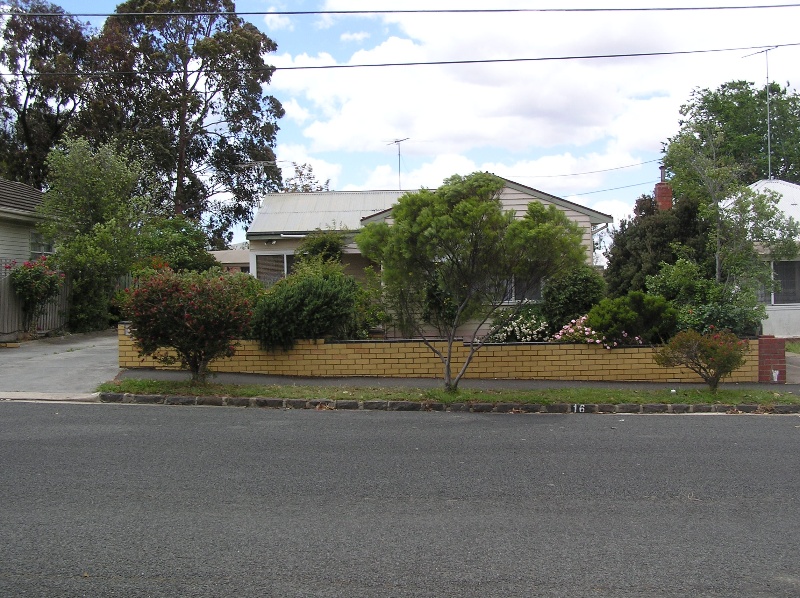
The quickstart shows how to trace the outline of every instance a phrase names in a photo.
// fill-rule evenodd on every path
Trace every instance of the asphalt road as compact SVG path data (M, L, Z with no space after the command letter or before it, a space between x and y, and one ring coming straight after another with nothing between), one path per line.
M0 595L20 597L69 596L408 597L800 597L799 418L792 416L709 416L515 415L259 410L255 409L0 402Z

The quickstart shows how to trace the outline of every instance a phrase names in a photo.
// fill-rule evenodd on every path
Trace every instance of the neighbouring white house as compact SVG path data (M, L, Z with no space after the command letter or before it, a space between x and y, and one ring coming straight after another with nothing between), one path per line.
M780 283L780 289L765 296L767 317L762 323L763 334L786 338L800 337L800 256L792 260L772 262L773 277ZM755 192L772 191L779 195L779 207L785 215L791 217L800 223L800 185L774 179L758 181L750 186Z
M347 244L344 250L343 260L347 272L357 277L363 277L363 269L371 264L360 252L353 239L358 230L367 223L390 219L391 209L407 191L332 191L305 193L289 193L271 194L265 197L246 235L249 242L250 273L266 284L272 284L292 271L295 252L304 237L316 230L331 230L345 232ZM505 185L500 194L501 203L506 210L514 210L520 218L526 212L528 204L533 201L558 207L572 220L580 225L584 232L583 239L588 264L594 264L594 250L593 235L613 221L613 217L546 193L505 179Z
M5 264L29 260L52 252L52 246L44 244L35 226L41 219L36 210L43 200L43 194L39 190L24 184L0 178L0 269Z
M240 272L245 273L250 273L250 254L248 249L231 249L227 250L218 250L209 252L220 265L225 272L231 272L236 273Z

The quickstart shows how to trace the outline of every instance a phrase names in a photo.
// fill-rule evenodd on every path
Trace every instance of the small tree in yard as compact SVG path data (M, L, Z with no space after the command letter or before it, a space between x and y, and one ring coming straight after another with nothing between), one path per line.
M520 309L527 293L543 280L560 271L580 264L586 257L580 228L555 207L531 201L524 218L515 218L514 212L504 212L499 197L505 180L487 173L475 173L465 177L453 176L435 191L425 190L404 195L392 211L393 224L370 224L357 235L356 241L364 255L381 265L385 294L389 310L403 333L420 337L442 362L445 389L454 391L476 352L492 334L478 338L480 329L500 308ZM468 356L455 376L451 368L454 341L467 323L473 333ZM431 342L434 336L445 340L446 348L442 351Z
M694 330L686 330L675 335L668 344L656 351L654 358L657 364L664 367L683 366L698 374L708 385L712 392L716 393L720 380L742 366L746 361L745 356L749 349L746 341L738 339L735 335L727 331L706 333L702 334Z
M124 305L127 316L131 322L136 343L141 355L151 355L158 361L165 364L179 363L192 372L192 382L204 383L210 361L223 357L230 357L235 353L236 341L249 331L255 292L253 285L259 283L248 275L213 272L199 273L194 272L178 273L166 270L140 281L138 288L129 292Z
M23 316L23 332L30 334L35 333L37 320L44 312L49 302L58 296L59 291L64 275L54 270L51 266L50 261L45 255L36 260L26 261L20 265L6 267L11 269L10 276L11 286L21 303Z

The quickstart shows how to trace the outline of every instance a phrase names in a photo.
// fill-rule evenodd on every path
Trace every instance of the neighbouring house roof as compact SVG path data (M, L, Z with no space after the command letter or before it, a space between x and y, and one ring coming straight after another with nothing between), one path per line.
M780 180L771 179L767 180L760 180L750 185L750 188L757 192L768 190L774 191L780 195L778 206L785 215L791 217L800 222L800 185Z
M15 219L30 220L36 217L36 208L41 203L43 196L42 192L28 185L0 178L0 211L5 217Z
M231 250L226 250L210 251L209 253L221 264L229 266L236 266L249 265L250 253L248 249L235 249Z
M285 236L303 235L318 229L324 230L355 231L360 228L362 218L390 208L406 191L336 191L305 193L289 193L271 194L265 197L246 235L248 239L264 239Z

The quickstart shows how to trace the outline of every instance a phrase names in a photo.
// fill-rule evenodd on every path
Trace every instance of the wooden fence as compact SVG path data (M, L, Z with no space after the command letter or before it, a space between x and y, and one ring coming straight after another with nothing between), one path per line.
M11 286L8 271L4 267L0 267L0 342L13 342L19 340L22 334L23 319L21 305ZM39 319L37 323L37 334L46 334L62 329L66 324L68 304L68 287L64 284L58 297L49 304L45 312Z

